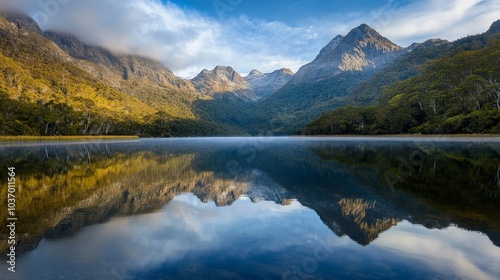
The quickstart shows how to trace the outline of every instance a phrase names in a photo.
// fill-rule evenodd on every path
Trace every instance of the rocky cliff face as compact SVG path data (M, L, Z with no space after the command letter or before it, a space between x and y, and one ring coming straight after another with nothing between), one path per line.
M190 104L198 95L191 83L176 76L161 63L152 59L140 56L114 53L104 48L87 44L81 41L73 35L60 33L52 31L45 31L43 36L53 42L57 48L71 58L71 63L90 74L96 79L115 89L139 100L155 109L166 112L172 116L187 118L194 118L194 114L191 110Z
M500 20L498 20L494 22L486 33L489 34L495 34L500 33Z
M293 77L294 73L290 69L286 68L282 68L271 73L262 73L258 70L254 70L244 79L247 83L248 87L258 99L263 98L273 93L282 87Z
M295 82L320 80L330 78L340 73L348 71L360 71L379 68L393 61L401 52L402 48L381 35L376 31L365 24L363 24L352 30L344 37L340 35L336 37L326 46L322 49L317 57L310 63L301 67L292 80Z
M5 12L0 11L0 17L4 18L8 21L15 27L19 30L27 33L30 32L37 33L41 34L42 32L37 23L31 18L26 15L21 13Z
M64 34L52 31L48 31L43 34L56 44L60 48L72 57L83 60L95 63L100 69L89 70L112 83L116 84L117 80L124 80L137 79L153 83L155 86L191 91L195 90L189 82L177 77L159 62L145 57L133 55L122 55L113 53L103 48L86 44L71 34Z
M206 97L212 97L217 94L228 93L232 93L239 97L254 100L257 98L248 91L248 86L244 78L237 73L231 66L217 66L212 70L204 69L194 78L191 81L197 92Z
M233 92L237 95L244 96L246 92L247 88L247 84L243 77L240 76L232 67L228 66L218 66L211 70L204 69L194 78L191 81L197 91L201 94L210 96L217 93L222 93Z
M193 79L191 81L197 91L204 96L212 96L219 93L232 93L239 97L255 101L271 94L286 84L293 76L293 72L289 69L285 68L269 73L263 73L257 70L254 70L244 78L231 67L227 66L218 66L212 70L205 69Z

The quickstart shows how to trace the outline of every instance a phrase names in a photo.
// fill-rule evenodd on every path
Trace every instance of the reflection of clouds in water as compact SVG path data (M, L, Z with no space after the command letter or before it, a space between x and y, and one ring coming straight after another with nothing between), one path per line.
M242 197L229 207L217 207L214 202L204 203L191 193L177 196L159 212L129 217L115 218L105 223L87 227L71 238L43 241L37 249L23 256L22 266L31 268L20 270L13 279L53 279L55 275L63 275L68 279L77 279L83 275L103 275L108 279L112 269L142 270L172 263L194 257L206 258L207 254L216 254L228 259L240 259L252 253L282 252L291 246L303 244L309 232L317 232L323 239L332 234L314 211L301 205L297 200L286 206L267 201L253 204L248 197Z
M477 232L471 232L454 227L450 227L442 230L436 229L430 229L404 221L400 223L395 227L379 236L370 246L374 246L384 250L388 249L398 255L404 255L420 261L436 271L455 276L461 279L497 279L500 274L500 269L498 265L500 262L500 248L494 246L487 236Z
M84 263L107 258L102 254L103 248L107 248L107 255L119 263L124 263L130 268L141 268L158 265L167 261L177 261L182 259L187 255L193 255L202 254L209 251L217 251L221 250L230 255L242 255L254 250L279 252L289 246L302 243L307 229L296 224L322 224L315 212L302 206L299 202L295 201L289 206L284 206L268 201L253 204L248 197L242 197L229 207L216 207L215 202L203 203L193 194L184 194L176 197L163 208L160 212L133 217L116 219L86 232L79 234L73 244L67 246L82 246L85 239L94 241L84 245L86 254L78 257L80 263ZM254 240L257 244L239 244L241 237ZM277 239L284 232L297 232L293 237ZM263 246L262 239L273 241Z
M279 256L272 264L272 269L281 273L308 258L314 257L314 251L326 243L331 253L316 272L341 279L354 273L396 276L400 278L421 272L425 279L429 276L483 279L495 279L494 275L500 272L495 266L500 260L500 248L494 246L488 238L482 234L451 227L442 230L430 229L404 221L383 233L368 246L363 247L346 237L328 238L334 235L321 221L315 212L294 200L288 207L268 201L252 203L250 198L243 196L230 206L217 208L214 202L204 203L191 193L177 196L158 212L137 216L116 218L106 223L87 227L72 238L43 241L38 249L25 255L19 265L30 269L21 269L13 279L55 279L53 275L63 275L68 279L77 279L88 272L89 279L109 279L112 270L142 273L168 267L185 267L186 263L191 263L201 269L211 270L210 262L216 255L217 261L240 265L248 260L248 266L257 269L262 268L255 259L267 254Z
M120 232L119 237L114 237L122 240L120 248L127 257L126 263L132 263L134 267L154 266L166 261L174 261L182 259L190 253L233 248L240 248L242 244L238 244L240 237L265 238L274 240L263 248L262 244L258 244L256 250L279 251L286 247L303 242L301 234L297 234L295 238L278 238L276 234L285 234L292 231L291 227L296 227L293 223L289 223L287 219L282 219L284 215L292 215L297 222L308 220L312 223L318 223L319 219L315 212L302 206L299 202L295 201L289 206L284 206L268 201L253 204L248 197L242 197L229 207L216 207L214 202L204 203L192 194L184 194L176 197L158 213L144 215L132 221L119 221L113 225L115 232ZM240 255L240 252L228 252L227 253ZM252 247L256 244L245 244ZM295 230L307 230L299 228ZM275 229L280 229L279 233Z

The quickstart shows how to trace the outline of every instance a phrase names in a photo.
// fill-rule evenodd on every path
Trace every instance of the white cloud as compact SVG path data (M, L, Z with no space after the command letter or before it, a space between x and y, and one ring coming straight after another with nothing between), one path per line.
M500 259L500 248L494 246L487 236L478 232L472 232L460 229L452 226L443 230L435 229L428 229L419 225L413 225L407 221L403 221L388 231L383 233L370 245L375 248L389 251L393 254L400 254L408 256L423 263L434 271L448 275L450 278L469 279L495 279L500 271L497 264Z
M494 21L500 19L500 1L494 0L457 0L453 1L445 0L424 0L405 6L399 6L397 1L392 1L387 5L379 10L373 12L369 24L391 40L401 45L406 46L414 42L422 42L431 38L439 38L451 40L455 40L468 35L472 35L485 32Z

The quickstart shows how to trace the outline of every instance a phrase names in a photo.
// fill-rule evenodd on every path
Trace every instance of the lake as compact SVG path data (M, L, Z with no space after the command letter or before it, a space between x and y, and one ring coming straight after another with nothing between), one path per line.
M293 137L288 138L221 138L143 139L130 141L0 144L1 222L7 224L7 195L8 167L16 167L16 273L9 272L7 261L9 228L1 227L1 250L0 279L336 279L500 279L500 138L312 138Z

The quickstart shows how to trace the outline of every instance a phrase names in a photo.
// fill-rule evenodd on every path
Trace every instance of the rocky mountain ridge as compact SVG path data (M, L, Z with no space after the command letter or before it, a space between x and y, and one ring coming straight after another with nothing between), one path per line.
M31 32L35 33L42 34L42 31L36 21L24 14L17 12L12 12L0 11L0 17L4 18L20 31L27 32Z
M283 69L276 70L271 73L261 73L260 71L256 70L251 71L251 73L245 77L248 87L254 94L258 99L260 99L270 95L282 87L293 77L294 73L290 69L286 68L281 68Z
M231 92L238 96L247 97L250 99L255 99L255 96L247 94L247 87L246 82L231 66L217 66L212 70L203 69L195 78L191 79L191 82L197 91L204 96L210 96L217 93L227 93Z
M161 63L149 58L133 55L116 54L104 48L85 44L73 35L60 33L52 31L47 31L43 34L56 44L60 48L71 56L78 59L96 63L101 69L101 71L95 71L100 74L101 78L109 80L113 78L110 72L113 72L125 80L136 78L141 79L145 79L160 87L171 88L189 91L195 91L190 83L179 78L172 72L163 66Z
M291 82L297 83L305 81L310 81L326 79L347 71L361 71L380 68L394 60L400 54L403 48L393 43L366 24L362 24L349 32L346 36L338 35L328 44L324 47L313 61L301 67Z
M294 74L290 69L284 68L268 73L263 73L257 70L252 70L247 76L243 77L230 66L217 66L212 70L204 69L194 78L191 81L197 91L203 95L208 96L213 96L214 94L231 93L248 100L256 101L273 93L287 83Z

